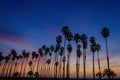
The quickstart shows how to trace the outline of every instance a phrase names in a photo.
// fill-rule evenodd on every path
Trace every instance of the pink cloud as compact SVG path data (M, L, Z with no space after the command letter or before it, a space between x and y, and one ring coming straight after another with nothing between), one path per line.
M5 33L0 33L0 42L3 43L13 44L21 46L28 46L28 44L25 40L24 37L15 35L13 35Z

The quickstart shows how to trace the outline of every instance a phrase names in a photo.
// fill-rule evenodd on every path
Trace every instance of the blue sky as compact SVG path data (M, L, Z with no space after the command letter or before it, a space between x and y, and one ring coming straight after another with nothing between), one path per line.
M69 26L72 33L77 33L77 32L81 34L84 33L88 35L88 37L93 36L95 36L96 40L102 47L101 53L105 53L105 49L104 40L101 35L100 32L103 27L106 26L110 29L110 36L108 39L110 56L117 55L119 55L120 51L120 47L119 43L120 39L119 34L120 34L119 29L120 31L120 1L118 0L0 0L0 51L7 53L13 48L17 50L19 52L24 49L31 51L36 50L44 44L48 46L52 44L56 44L55 39L57 35L62 34L61 30L64 25L68 25ZM106 54L101 54L102 58ZM88 44L88 52L90 51L89 46ZM74 47L74 42L72 42ZM118 60L119 59L115 60L118 61Z

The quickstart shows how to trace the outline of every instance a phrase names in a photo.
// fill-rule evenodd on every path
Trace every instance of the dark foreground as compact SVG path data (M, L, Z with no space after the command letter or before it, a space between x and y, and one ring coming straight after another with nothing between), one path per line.
M30 77L32 78L28 77L30 78L26 77L0 77L0 80L85 80L83 79L78 79L72 78L68 79L66 78L62 79L64 78L36 78ZM114 79L110 79L113 80L120 80L120 78L116 78ZM94 80L92 79L85 79L88 80ZM104 80L109 80L107 79L101 79ZM95 79L98 80L100 79Z

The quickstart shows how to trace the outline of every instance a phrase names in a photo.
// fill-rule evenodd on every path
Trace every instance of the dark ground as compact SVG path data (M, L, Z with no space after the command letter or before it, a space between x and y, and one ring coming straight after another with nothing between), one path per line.
M64 78L65 79L57 78L35 78L31 77L33 78L28 77L30 78L26 77L0 77L0 80L85 80L83 79L78 79L72 78L68 79ZM113 79L114 80L120 80L120 78L118 79ZM85 79L88 80L94 80L92 79ZM101 79L104 80L109 80L107 79ZM98 80L100 79L95 79ZM112 79L111 79L111 80L112 80Z

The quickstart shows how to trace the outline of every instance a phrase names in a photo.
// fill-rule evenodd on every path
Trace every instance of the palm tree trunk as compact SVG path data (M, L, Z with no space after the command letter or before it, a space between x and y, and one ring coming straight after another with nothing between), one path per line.
M68 58L67 63L67 79L69 79L69 71L70 73L69 68L70 62L69 64L70 53L68 53L68 57L66 58Z
M22 70L24 67L24 61L23 63L24 60L24 58L22 62L21 64L20 75L21 78L22 74Z
M65 78L65 61L63 61L63 78ZM66 38L64 36L64 48L63 59L65 56L65 50L66 42Z
M24 66L23 75L24 78L25 74L25 68L27 65L26 66L27 62L27 58L25 58Z
M11 75L13 64L13 60L10 66L9 74L9 78Z
M60 61L59 72L59 76L61 79L62 70L61 72L62 62L62 56L60 56Z
M5 63L2 70L3 74L2 75L3 77L5 73L5 69L7 64Z
M83 49L83 59L84 71L84 79L86 79L86 51L87 50Z
M99 54L99 50L98 52L98 61L99 73L100 73L99 78L101 80L101 72L100 63Z
M93 79L95 80L95 74L94 63L94 51L93 53Z
M106 50L107 60L108 70L110 70L109 64L109 60L108 49L107 42L107 38L105 38ZM110 75L108 75L109 80L110 79Z
M79 79L79 74L78 63L78 57L76 55L76 78Z
M8 65L6 73L6 78L7 76L9 71L10 65L10 63L8 63Z
M109 58L108 51L107 42L107 38L105 38L106 49L107 61L108 69L110 69L109 64Z

